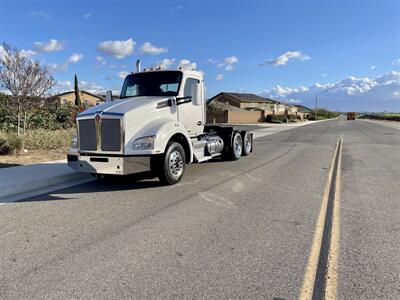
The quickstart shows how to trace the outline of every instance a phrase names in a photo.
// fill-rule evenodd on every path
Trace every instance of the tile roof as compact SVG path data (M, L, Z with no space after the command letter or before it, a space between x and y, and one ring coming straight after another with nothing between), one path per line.
M271 99L258 96L258 95L246 93L236 93L226 92L222 92L218 94L210 99L211 100L215 98L220 95L225 95L229 97L231 97L242 102L259 102L257 103L263 102L278 103L280 102Z

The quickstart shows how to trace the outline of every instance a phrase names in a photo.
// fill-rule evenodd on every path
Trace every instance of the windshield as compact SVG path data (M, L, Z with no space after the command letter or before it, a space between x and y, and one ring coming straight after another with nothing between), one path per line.
M141 96L178 96L179 88L182 76L182 73L178 71L163 71L161 72L153 72L132 74L126 77L121 93L121 98Z

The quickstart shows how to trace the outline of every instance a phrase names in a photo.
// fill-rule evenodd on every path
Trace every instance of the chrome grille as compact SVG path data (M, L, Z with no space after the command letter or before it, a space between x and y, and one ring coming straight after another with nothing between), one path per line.
M117 152L121 151L121 119L114 119L100 118L96 117L95 119L84 119L78 121L79 141L79 149L82 151L106 151Z
M119 119L102 119L101 124L101 150L104 151L120 151L121 149L121 124Z
M93 119L89 119L87 120L81 120L78 122L79 130L79 140L80 150L86 150L93 151L97 150L96 139L96 129L95 120Z

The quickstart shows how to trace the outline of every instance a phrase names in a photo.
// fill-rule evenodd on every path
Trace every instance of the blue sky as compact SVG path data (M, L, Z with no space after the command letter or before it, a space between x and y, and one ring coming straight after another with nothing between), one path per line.
M0 8L0 40L25 50L27 54L49 66L58 82L55 91L70 90L75 72L81 82L81 88L97 92L105 89L120 90L124 73L133 71L136 59L141 58L143 67L161 63L175 69L178 65L193 66L204 72L209 97L221 91L246 92L259 94L289 102L313 105L316 92L330 90L320 97L322 107L341 110L377 110L400 111L399 79L400 59L400 1L334 1L160 1L16 1L2 0Z

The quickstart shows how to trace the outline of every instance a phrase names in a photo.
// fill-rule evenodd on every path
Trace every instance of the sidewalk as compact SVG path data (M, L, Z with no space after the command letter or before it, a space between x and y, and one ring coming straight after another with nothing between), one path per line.
M400 122L392 121L377 120L365 119L357 119L359 120L369 122L377 123L383 125L385 125L392 128L400 130Z
M319 122L323 122L329 120L328 118L327 120L309 121L300 122L296 123L285 123L279 124L269 123L265 123L259 124L264 127L265 125L265 128L261 128L254 131L253 135L254 139L273 134L292 129L297 127L309 125L318 123Z
M94 180L92 176L85 174L77 173L66 165L66 161L59 161L55 162L50 162L21 166L0 169L0 204L14 201L45 192L78 184Z

